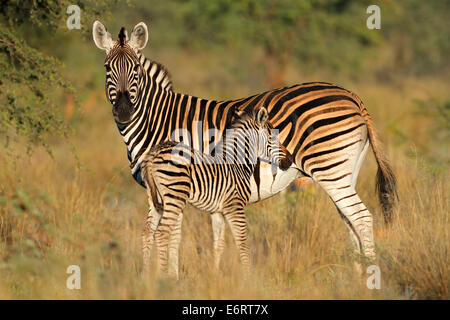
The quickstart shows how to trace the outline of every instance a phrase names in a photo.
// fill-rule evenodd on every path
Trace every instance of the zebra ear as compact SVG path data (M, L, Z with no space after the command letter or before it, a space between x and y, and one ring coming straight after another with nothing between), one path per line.
M148 41L148 29L145 23L143 22L139 22L133 29L129 43L129 44L133 49L138 50L142 50L146 45Z
M237 109L239 108L234 107L232 113L233 111L233 116L235 119L239 119L243 117L245 115L245 111L243 110Z
M111 34L107 31L105 27L101 22L97 21L95 21L93 25L93 38L96 45L99 49L104 50L108 53L112 48L114 46L114 42L112 39Z
M257 111L256 120L260 126L264 126L267 121L269 116L268 113L267 109L264 107L262 107Z

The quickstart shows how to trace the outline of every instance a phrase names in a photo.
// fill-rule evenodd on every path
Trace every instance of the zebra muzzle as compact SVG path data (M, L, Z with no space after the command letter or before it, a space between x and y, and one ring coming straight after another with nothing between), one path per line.
M117 98L112 110L114 117L114 118L117 123L124 124L128 123L130 121L133 114L134 109L128 92L122 93L123 92L118 92Z

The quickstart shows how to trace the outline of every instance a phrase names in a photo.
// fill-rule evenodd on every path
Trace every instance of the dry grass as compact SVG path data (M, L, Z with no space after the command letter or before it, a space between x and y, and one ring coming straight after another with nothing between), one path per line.
M82 166L78 168L69 146L60 142L54 142L55 157L51 159L44 151L38 150L30 157L2 157L0 175L0 299L18 298L57 299L155 299L401 299L418 298L449 299L450 238L448 167L441 174L433 174L419 156L413 157L405 155L412 143L390 150L390 157L399 180L400 204L395 222L388 228L383 226L379 207L374 194L375 164L370 154L360 176L358 188L361 196L376 218L376 240L382 279L381 290L367 290L365 273L361 276L354 272L351 245L347 232L334 207L323 191L313 188L294 193L288 193L248 207L249 234L252 257L253 271L248 281L242 281L238 257L229 232L220 276L212 272L212 239L209 215L189 208L185 215L180 256L181 279L177 284L152 278L146 281L141 278L140 234L147 207L145 191L131 179L126 160L125 148L116 130L108 106L99 100L100 108L86 108L85 121L77 126L77 133L71 138ZM414 97L404 97L413 86L406 83L404 89L369 86L355 89L364 99L375 120L378 130L391 147L396 144L395 134L387 134L391 120L403 117L402 127L408 135L417 135L417 139L424 139L423 132L415 130L416 122L408 118ZM66 289L66 268L73 264L80 265L82 273L82 290ZM386 96L392 96L390 107L383 105ZM443 89L436 85L435 95L441 94Z

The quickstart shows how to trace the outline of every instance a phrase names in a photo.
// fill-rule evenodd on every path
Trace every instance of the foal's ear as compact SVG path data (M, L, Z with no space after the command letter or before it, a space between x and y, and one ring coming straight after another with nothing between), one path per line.
M242 110L236 107L234 107L232 112L233 114L233 118L236 119L240 119L246 114L244 110Z
M104 50L108 53L113 47L114 46L114 42L112 39L111 34L107 31L105 27L101 22L97 21L95 21L93 25L93 39L96 45L99 49Z
M133 29L130 39L129 44L133 49L138 50L142 50L146 45L147 44L149 35L148 34L148 29L145 23L143 22L139 22Z
M257 112L256 119L257 123L261 126L264 126L267 121L269 116L268 113L267 109L265 107L261 107Z

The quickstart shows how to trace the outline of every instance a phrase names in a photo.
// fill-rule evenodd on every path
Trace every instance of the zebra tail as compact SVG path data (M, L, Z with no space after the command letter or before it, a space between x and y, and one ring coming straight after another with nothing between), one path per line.
M164 207L163 203L159 199L163 200L162 199L162 198L161 194L160 194L153 176L151 173L151 167L152 161L143 161L143 177L146 182L147 186L149 189L153 204L157 212L162 215L163 213Z
M393 216L393 211L399 199L397 191L397 182L393 171L387 159L380 146L372 120L364 106L361 111L367 125L370 144L371 144L378 167L376 178L376 189L378 196L379 202L382 208L385 224L392 222Z

